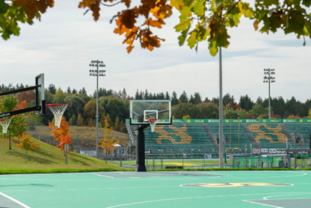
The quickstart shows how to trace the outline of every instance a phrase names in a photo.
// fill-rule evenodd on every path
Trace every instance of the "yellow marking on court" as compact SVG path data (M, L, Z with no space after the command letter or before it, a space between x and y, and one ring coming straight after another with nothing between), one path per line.
M169 164L178 166L182 166L183 164L179 162L163 162L163 164ZM197 166L197 164L185 163L184 162L184 166Z

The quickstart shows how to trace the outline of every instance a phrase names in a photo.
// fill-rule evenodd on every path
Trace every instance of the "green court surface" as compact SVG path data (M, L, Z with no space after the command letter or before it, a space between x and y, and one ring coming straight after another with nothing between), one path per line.
M105 207L113 208L122 207L126 208L159 207L196 207L200 208L213 207L248 207L253 208L268 207L311 207L311 172L307 171L204 171L139 172L141 173L128 171L125 172L68 173L58 174L1 175L0 178L0 207L13 208L25 208L29 207L34 208L67 208L71 207L76 208L86 208L84 207L101 208Z

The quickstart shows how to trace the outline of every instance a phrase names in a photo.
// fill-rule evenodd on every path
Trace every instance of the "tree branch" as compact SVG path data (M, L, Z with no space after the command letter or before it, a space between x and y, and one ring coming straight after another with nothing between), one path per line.
M122 2L120 1L114 4L108 5L101 2L101 4L108 7L112 7Z

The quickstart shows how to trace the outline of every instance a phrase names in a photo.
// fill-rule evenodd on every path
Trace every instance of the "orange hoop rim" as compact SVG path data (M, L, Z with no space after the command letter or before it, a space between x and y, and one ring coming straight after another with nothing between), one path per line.
M7 121L12 119L0 119L0 123L2 121Z
M154 119L150 118L152 119L148 119L149 124L153 124L155 122L153 121L158 121L158 119Z
M46 104L46 107L51 107L64 106L69 104Z

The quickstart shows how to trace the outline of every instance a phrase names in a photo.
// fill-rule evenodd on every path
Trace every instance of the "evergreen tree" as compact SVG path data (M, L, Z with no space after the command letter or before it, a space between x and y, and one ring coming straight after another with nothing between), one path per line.
M190 96L189 103L195 104L195 100L193 96L191 94Z
M194 95L194 104L197 104L195 105L202 103L202 101L201 96L199 92L196 92Z
M70 87L68 87L66 92L67 94L71 94L71 90Z
M246 96L242 96L241 95L239 104L241 108L247 111L251 110L254 104L248 95L244 95Z
M168 92L169 91L166 91L165 98L165 100L170 100L170 96Z
M204 102L208 103L206 102L210 102L210 101L207 96L204 101Z
M187 95L185 91L183 91L183 92L179 98L180 103L188 103L188 99Z
M77 94L77 90L75 88L72 90L72 94Z
M259 96L256 101L256 104L262 105L263 103L263 99Z
M174 90L172 94L171 105L173 106L178 104L179 102L177 96L177 94Z
M127 93L125 88L123 88L122 92L122 96L120 96L124 99L128 98L127 97Z
M144 94L144 98L145 100L149 100L150 99L149 96L148 90L146 89Z
M56 88L54 84L50 84L47 91L52 94L55 94L56 92Z

